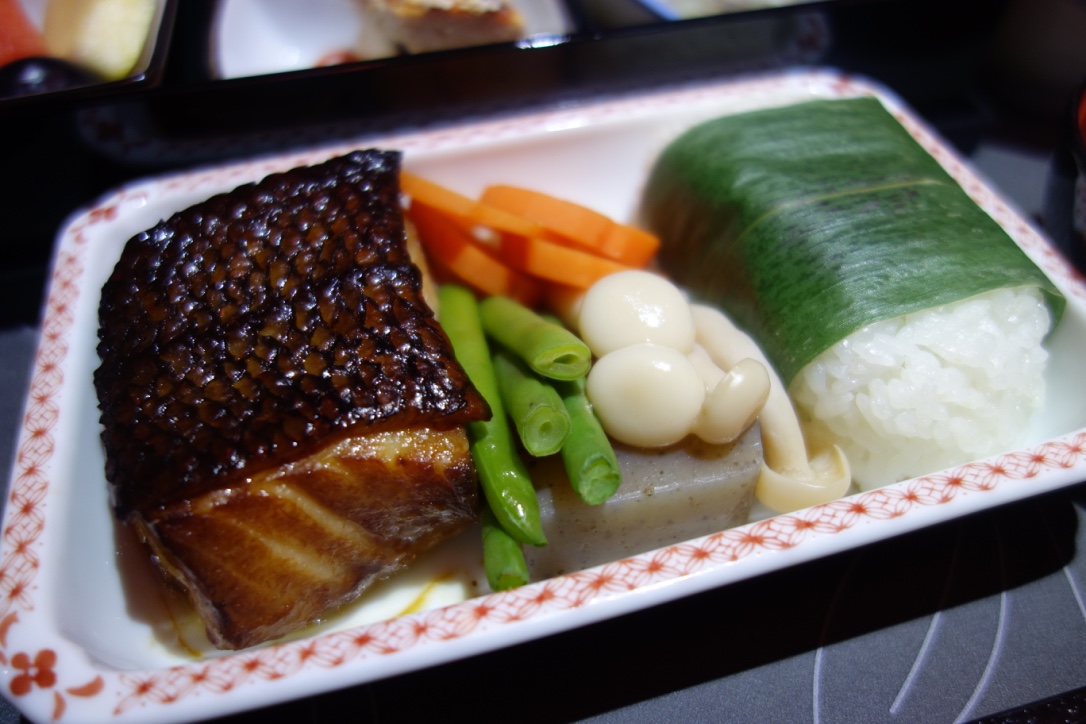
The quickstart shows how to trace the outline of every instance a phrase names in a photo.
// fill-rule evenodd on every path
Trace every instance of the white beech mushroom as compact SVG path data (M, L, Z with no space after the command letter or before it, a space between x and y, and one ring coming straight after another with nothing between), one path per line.
M722 369L695 341L695 326L690 303L683 292L668 280L651 272L633 271L612 274L593 285L579 302L577 327L581 336L598 358L588 376L587 393L606 432L621 442L642 447L661 447L673 444L692 433L712 445L732 442L753 423L770 391L769 374L760 360L746 359Z
M601 357L610 352L632 344L644 342L662 345L686 353L693 349L695 334L693 321L686 297L675 285L657 274L645 271L633 270L611 274L601 279L588 289L580 303L579 334L596 356Z
M698 341L721 368L732 367L745 357L762 361L770 377L770 391L760 414L765 463L756 488L756 495L762 503L777 512L786 512L837 499L846 493L851 483L851 474L847 457L837 445L828 446L810 456L801 426L783 384L756 344L721 312L706 305L691 305Z
M615 439L634 446L649 448L662 447L676 443L689 434L703 406L705 391L700 375L684 353L666 346L639 342L608 353L598 359L588 374L586 392L606 432Z
M725 444L733 442L755 421L764 406L771 388L770 376L764 365L756 360L743 358L726 372L717 365L699 343L689 357L701 375L706 391L705 399L700 414L694 422L692 432L701 439L712 444Z

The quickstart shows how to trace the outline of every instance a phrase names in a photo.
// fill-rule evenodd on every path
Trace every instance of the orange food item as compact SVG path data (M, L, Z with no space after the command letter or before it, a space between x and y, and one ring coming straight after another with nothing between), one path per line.
M575 288L586 289L603 277L616 272L636 268L611 259L540 238L505 235L501 240L498 256L510 266L530 275Z
M544 284L542 295L542 306L556 315L571 328L576 328L580 305L586 290L562 284L549 283Z
M411 198L408 214L416 222L423 245L438 262L476 290L488 294L505 294L523 302L524 298L539 299L543 288L554 283L583 291L605 275L646 265L660 243L655 236L612 220L585 207L533 191L505 186L491 186L485 199L476 200L409 172L401 172L401 190ZM480 241L475 234L480 229L493 235L493 240Z
M415 225L421 244L427 252L435 272L448 274L482 294L507 296L527 306L535 306L541 296L541 286L538 281L513 269L486 250L480 242L454 220L447 216L444 209L436 209L413 199L407 213L408 217Z
M485 189L480 199L482 203L515 214L539 225L558 236L560 241L570 242L579 247L631 266L639 267L648 263L658 250L660 242L656 236L638 228L617 222L605 215L584 206L537 191L508 185L494 185Z
M541 226L515 214L488 205L408 172L401 172L400 182L402 191L411 198L413 202L424 205L456 220L464 228L469 229L473 226L485 226L499 233L526 236L546 236L546 232Z
M26 14L19 0L0 0L0 65L23 58L48 55L42 34Z

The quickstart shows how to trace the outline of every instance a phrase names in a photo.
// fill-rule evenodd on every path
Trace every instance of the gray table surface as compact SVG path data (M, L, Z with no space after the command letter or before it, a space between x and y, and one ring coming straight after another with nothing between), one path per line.
M970 721L1086 685L1086 485L1081 485L814 563L531 644L231 719L235 721L336 721L349 711L353 721L390 722L440 718L459 707L475 707L474 718L501 720L516 710L518 696L505 692L523 686L540 702L517 720L857 722ZM0 331L0 462L8 471L38 333L34 328L17 328ZM974 161L1031 215L1046 161L998 148L981 148ZM489 681L490 716L483 712L461 681ZM0 699L0 724L19 721L19 713Z

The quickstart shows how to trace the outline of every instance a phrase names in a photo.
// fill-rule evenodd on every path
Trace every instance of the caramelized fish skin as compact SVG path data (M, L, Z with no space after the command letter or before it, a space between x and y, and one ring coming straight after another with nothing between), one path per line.
M236 648L277 636L350 597L421 550L471 523L475 516L477 485L462 426L491 412L454 358L449 342L421 296L421 275L408 256L398 196L399 153L369 150L277 174L199 203L131 239L103 290L99 311L99 367L95 373L111 494L117 515L134 524L162 564L189 588L217 645ZM285 577L305 559L318 571L272 585L254 585L257 570ZM304 604L285 591L313 592ZM285 592L275 603L260 600L276 589ZM307 539L289 531L310 529Z
M311 452L314 443L355 428L402 429L418 423L445 429L479 417L486 406L452 358L450 345L420 295L421 277L405 251L403 225L398 203L398 155L371 151L276 175L191 207L130 241L101 295L99 348L102 364L95 374L115 502L124 511L191 497L212 488Z

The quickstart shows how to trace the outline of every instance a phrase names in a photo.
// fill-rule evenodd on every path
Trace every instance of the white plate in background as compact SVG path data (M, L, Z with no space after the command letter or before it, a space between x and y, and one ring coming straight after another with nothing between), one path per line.
M816 0L633 0L662 19L671 21L773 8L791 6L812 2Z
M353 55L362 60L387 56L387 51L380 47L369 57L359 56L359 48L375 47L368 38L358 0L219 0L212 26L212 65L215 76L222 79L254 76L307 69L335 63ZM532 37L548 37L572 32L572 23L562 0L514 0L512 4L524 18L528 44Z

